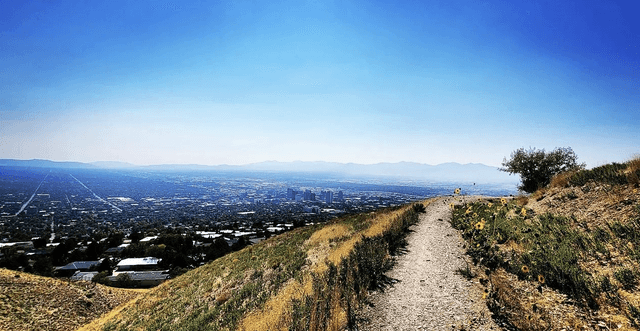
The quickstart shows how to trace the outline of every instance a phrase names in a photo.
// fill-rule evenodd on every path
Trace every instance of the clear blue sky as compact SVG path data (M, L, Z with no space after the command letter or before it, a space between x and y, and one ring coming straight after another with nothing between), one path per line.
M38 158L86 162L112 160L144 165L164 163L241 164L264 161L326 161L368 163L408 161L432 164L447 162L498 164L517 147L553 148L570 146L589 167L613 161L624 161L640 151L640 10L639 1L302 1L217 1L188 4L158 1L0 1L0 158Z

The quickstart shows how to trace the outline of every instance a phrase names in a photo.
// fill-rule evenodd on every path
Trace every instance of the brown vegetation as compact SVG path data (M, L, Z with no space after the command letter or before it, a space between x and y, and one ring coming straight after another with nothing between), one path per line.
M113 288L86 282L71 282L14 271L0 269L0 330L73 330L110 311L119 305L140 295L144 291Z
M497 316L518 330L635 330L640 328L640 225L640 196L638 184L633 181L640 163L637 158L627 163L607 165L590 170L559 174L552 180L550 185L534 193L527 199L516 199L509 203L498 205L496 201L472 204L454 210L453 225L462 231L469 244L468 252L479 266L489 275L487 303ZM481 219L487 223L481 228L474 226Z
M376 286L389 264L390 254L401 244L408 227L417 221L417 213L425 208L415 205L340 218L327 224L300 228L233 253L164 283L116 311L85 326L82 330L120 330L143 329L202 330L340 330L353 323L355 307L361 304L370 289Z

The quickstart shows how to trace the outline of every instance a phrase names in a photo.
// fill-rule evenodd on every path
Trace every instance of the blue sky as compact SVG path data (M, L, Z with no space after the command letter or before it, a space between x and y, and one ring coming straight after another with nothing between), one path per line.
M38 158L86 162L112 160L144 165L165 163L242 164L264 161L325 161L365 163L410 161L431 164L449 162L497 164L519 147L553 148L570 146L588 166L624 161L640 151L640 24L636 18L640 8L636 1L517 1L382 1L223 1L190 3L154 1L14 1L0 1L0 158Z

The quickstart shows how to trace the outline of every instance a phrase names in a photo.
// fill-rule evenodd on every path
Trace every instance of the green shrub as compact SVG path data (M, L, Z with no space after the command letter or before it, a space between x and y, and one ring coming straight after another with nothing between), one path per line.
M627 176L621 172L628 166L625 164L613 163L587 170L581 170L575 173L569 180L570 185L575 186L582 186L591 181L600 183L604 183L614 185L623 185L628 183Z
M537 279L538 274L543 276L547 285L557 289L592 307L597 306L596 299L600 291L589 272L579 267L580 251L588 251L594 249L593 239L570 228L571 219L548 214L536 216L534 222L521 214L521 207L511 203L503 207L496 204L490 207L482 203L475 203L454 208L451 222L453 227L461 231L464 238L469 242L467 252L475 262L481 263L491 270L500 267L524 279ZM510 241L522 246L524 253L500 251L497 245ZM601 237L608 235L607 231L598 234ZM513 211L517 213L515 217L508 217ZM486 223L481 226L483 218Z
M102 271L97 274L92 278L92 282L97 283L98 283L109 286L111 285L111 283L108 278L110 276L110 272L108 271Z
M628 316L631 322L632 326L637 327L635 328L640 328L640 308L633 305L634 304L628 303L629 316L628 314Z
M616 271L614 275L617 281L621 283L623 288L628 291L636 288L638 280L638 273L631 269L627 268L623 268Z

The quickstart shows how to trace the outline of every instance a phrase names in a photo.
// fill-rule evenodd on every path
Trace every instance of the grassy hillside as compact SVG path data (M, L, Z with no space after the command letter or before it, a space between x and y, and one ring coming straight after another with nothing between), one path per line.
M407 228L417 220L422 203L397 209L388 209L372 213L345 217L326 224L301 228L267 240L226 256L164 283L107 315L85 326L82 330L272 330L278 329L307 330L339 330L354 322L353 310L364 298L368 289L377 287L383 277L382 273L389 265L390 255L401 246Z
M555 177L550 186L527 197L521 197L513 200L495 199L453 208L452 224L461 231L467 242L468 253L480 268L461 270L466 275L476 277L487 286L487 303L498 317L520 330L636 330L640 328L640 197L639 189L640 159L621 164L613 164L574 173L566 173Z
M82 282L74 282L70 283L56 279L38 276L20 272L0 269L0 330L72 330L93 320L124 302L128 302L143 292L139 290L130 290L113 288Z

